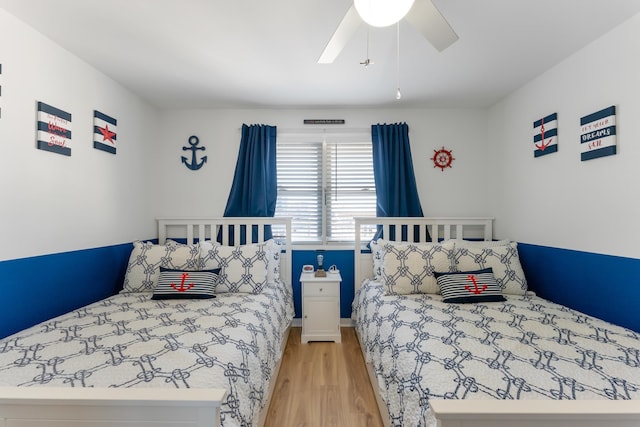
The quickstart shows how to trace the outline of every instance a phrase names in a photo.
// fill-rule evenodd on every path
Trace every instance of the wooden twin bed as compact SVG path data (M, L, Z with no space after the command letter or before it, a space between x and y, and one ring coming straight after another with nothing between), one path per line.
M517 255L517 243L506 241L492 241L492 219L485 218L357 218L356 222L355 293L353 312L357 333L383 419L387 425L424 427L501 426L531 427L536 426L640 426L640 334L539 298L529 291ZM485 282L475 280L490 266L496 283L501 290L497 295L481 296ZM371 230L383 228L382 239L369 245ZM463 297L465 303L444 301L444 291L453 301L461 295L471 295L474 300ZM434 271L451 273L428 277ZM428 236L440 244L426 243Z
M0 340L0 427L134 426L191 426L198 427L263 425L294 311L291 284L291 221L285 218L205 218L201 219L158 219L158 244L135 242L128 268L123 290L118 294ZM206 274L220 276L215 292L188 275L169 282L178 295L163 299L157 291L164 274L170 279L173 272L158 271L161 267L177 270L176 274L211 268ZM265 237L265 226L272 226L279 236L279 244ZM192 289L198 290L197 298L183 297ZM211 241L219 240L223 245L213 245Z

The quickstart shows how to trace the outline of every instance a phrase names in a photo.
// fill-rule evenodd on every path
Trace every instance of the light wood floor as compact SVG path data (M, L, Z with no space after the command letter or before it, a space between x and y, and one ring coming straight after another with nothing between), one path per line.
M382 423L354 328L342 328L342 343L322 342L301 343L301 328L292 328L289 337L266 419L265 427L280 427L303 426L307 427L342 426L354 427L363 426L380 427Z

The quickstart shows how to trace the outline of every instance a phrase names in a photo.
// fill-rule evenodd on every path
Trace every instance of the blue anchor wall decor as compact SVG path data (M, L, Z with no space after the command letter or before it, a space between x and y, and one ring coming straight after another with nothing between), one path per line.
M187 138L190 145L189 147L184 146L182 147L183 151L190 150L192 151L191 163L187 163L187 157L181 156L182 163L183 163L191 170L197 170L201 168L207 160L207 156L203 156L200 162L197 161L196 152L198 150L205 150L207 147L196 147L199 143L199 138L194 135Z

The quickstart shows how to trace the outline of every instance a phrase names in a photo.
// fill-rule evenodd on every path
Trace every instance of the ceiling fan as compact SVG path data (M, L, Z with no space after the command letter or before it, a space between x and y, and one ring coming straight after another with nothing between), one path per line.
M330 39L317 62L320 63L332 63L342 50L346 44L364 21L375 26L389 26L404 18L417 29L438 51L442 51L458 40L458 36L431 0L354 0L354 4L352 4ZM390 23L381 23L372 22L367 15L368 8L373 8L375 2L379 5L404 3L404 10L400 11L400 15L396 20L393 16ZM387 13L387 17L392 16Z

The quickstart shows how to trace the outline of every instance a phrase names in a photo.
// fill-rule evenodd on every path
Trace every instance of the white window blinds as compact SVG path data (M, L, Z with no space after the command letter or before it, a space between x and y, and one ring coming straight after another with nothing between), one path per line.
M278 143L276 152L278 181L277 186L277 200L275 216L292 217L292 238L293 242L320 241L322 234L322 143Z
M368 133L359 136L323 138L319 141L313 141L311 137L297 138L290 137L278 142L277 153L278 193L276 211L276 216L292 216L292 237L294 242L324 243L353 242L355 237L353 216L376 216L376 198L372 159L372 145Z

